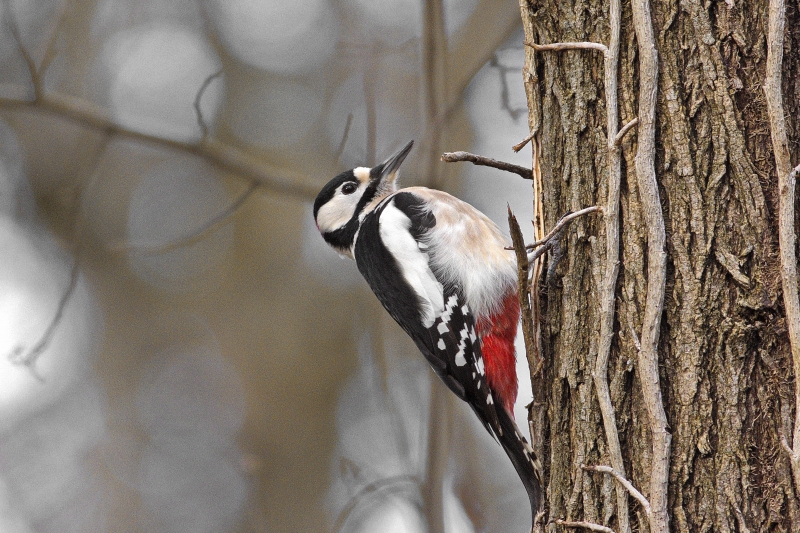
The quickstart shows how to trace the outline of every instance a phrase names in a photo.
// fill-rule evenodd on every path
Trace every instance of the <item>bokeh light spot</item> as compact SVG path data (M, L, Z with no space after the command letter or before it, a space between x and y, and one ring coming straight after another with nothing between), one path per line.
M222 41L231 54L245 63L261 69L281 73L300 73L309 71L329 58L335 49L338 26L334 13L326 0L306 0L302 2L281 1L269 2L258 0L212 0L209 4L209 13Z
M220 63L209 44L196 33L176 26L159 25L132 28L115 34L106 44L103 51L103 63L111 75L110 104L113 115L120 124L138 131L187 141L200 139L201 132L194 107L195 97L206 79L220 69ZM211 124L221 101L224 87L220 80L214 80L203 94L201 110L206 124Z

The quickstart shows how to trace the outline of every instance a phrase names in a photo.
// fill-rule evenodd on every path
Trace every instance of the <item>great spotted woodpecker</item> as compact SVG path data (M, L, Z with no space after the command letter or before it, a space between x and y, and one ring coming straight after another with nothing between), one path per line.
M413 141L374 168L359 167L339 174L323 187L316 199L313 210L316 224L326 242L342 255L355 259L358 269L387 311L410 336L437 374L452 392L469 404L485 427L500 443L511 460L528 493L534 521L539 508L541 493L539 462L514 421L513 407L517 394L514 341L520 312L516 286L516 271L513 253L504 249L508 242L494 223L474 207L446 193L422 187L397 188L398 169L413 146Z

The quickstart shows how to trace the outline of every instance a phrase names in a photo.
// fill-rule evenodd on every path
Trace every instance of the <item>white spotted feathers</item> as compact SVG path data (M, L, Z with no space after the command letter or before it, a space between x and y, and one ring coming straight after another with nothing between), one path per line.
M438 317L429 331L435 338L435 344L444 358L452 362L451 370L458 374L462 385L465 375L472 383L474 387L464 387L469 395L474 395L478 396L477 400L488 406L494 404L494 399L491 391L486 384L485 370L479 342L475 329L473 316L467 305L459 301L459 297L455 292L447 295L443 311ZM487 429L491 428L490 433L498 433L498 438L502 432L499 425L488 424Z

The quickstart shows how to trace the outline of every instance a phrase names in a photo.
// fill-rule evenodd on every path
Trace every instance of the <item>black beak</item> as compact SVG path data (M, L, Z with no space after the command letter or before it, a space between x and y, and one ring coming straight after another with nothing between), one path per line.
M406 157L412 149L414 141L412 140L401 149L372 170L377 174L372 177L378 178L382 183L383 181L393 182L396 176L396 172Z

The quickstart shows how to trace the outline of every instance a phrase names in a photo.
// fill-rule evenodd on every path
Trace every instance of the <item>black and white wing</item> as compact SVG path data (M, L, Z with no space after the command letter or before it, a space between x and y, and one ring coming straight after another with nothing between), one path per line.
M475 330L474 317L458 292L453 290L446 290L444 309L428 332L430 337L435 343L435 354L448 362L448 377L443 379L447 384L449 379L454 381L461 390L460 397L469 403L489 433L498 437L503 433L499 421L492 392L487 385L481 347Z
M436 373L454 393L473 407L486 427L494 434L499 430L492 392L487 386L480 346L475 330L474 318L458 288L444 284L431 267L426 239L426 235L435 228L436 221L422 199L412 193L401 191L389 197L362 221L353 254L360 271L378 298L390 314L413 339ZM489 407L479 410L479 406Z

